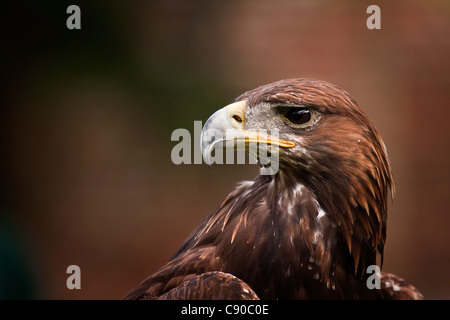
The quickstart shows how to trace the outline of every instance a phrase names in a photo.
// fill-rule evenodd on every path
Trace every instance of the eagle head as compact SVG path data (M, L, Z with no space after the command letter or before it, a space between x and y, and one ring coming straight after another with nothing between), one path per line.
M376 253L382 255L386 237L386 227L388 194L393 191L393 178L385 146L377 130L355 101L347 92L328 82L302 78L283 80L262 86L240 95L235 102L218 111L207 120L203 129L201 145L205 161L210 163L211 153L218 148L241 144L248 152L252 142L268 146L276 151L276 172L272 172L274 194L286 194L280 205L286 208L296 206L294 190L300 186L309 192L316 202L318 208L316 217L327 216L327 223L338 229L338 238L345 242L349 253L353 259L354 272L362 275L367 265L376 263Z

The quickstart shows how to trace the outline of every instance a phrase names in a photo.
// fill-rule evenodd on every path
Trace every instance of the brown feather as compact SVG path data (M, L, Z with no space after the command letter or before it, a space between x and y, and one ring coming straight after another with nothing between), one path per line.
M377 264L377 254L382 260L386 234L388 194L393 195L394 187L390 164L381 137L366 115L348 93L329 83L311 79L288 79L262 86L242 94L235 101L245 101L245 130L256 130L277 128L282 139L294 142L295 148L280 148L278 173L271 176L261 175L251 181L238 185L212 214L205 219L168 262L129 293L126 299L337 299L422 299L420 292L400 278L386 273L381 274L381 289L370 290L367 286L366 266ZM318 118L306 127L291 126L279 111L292 107L313 109Z

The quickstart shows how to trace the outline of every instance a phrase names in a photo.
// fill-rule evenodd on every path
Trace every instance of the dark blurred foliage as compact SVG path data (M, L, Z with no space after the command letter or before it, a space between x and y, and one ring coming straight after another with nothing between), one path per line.
M0 186L1 227L0 232L0 278L17 284L15 292L8 290L11 284L0 283L0 298L98 299L119 298L168 259L199 222L219 204L238 181L253 178L258 168L249 166L174 165L171 161L171 132L177 128L185 128L192 132L194 120L204 120L244 91L281 78L312 77L332 82L349 91L371 118L385 140L393 166L397 192L390 210L384 270L398 274L418 286L428 298L450 298L450 196L450 136L447 123L450 97L450 41L450 6L448 1L376 1L382 12L382 30L370 31L365 26L369 1L181 1L102 1L12 1L2 4L0 24L1 35ZM66 289L66 267L73 264L81 267L82 290ZM81 7L81 30L68 30L66 9L72 3Z

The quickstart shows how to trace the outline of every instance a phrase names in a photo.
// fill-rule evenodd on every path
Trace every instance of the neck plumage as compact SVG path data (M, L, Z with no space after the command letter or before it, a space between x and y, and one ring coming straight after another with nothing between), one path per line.
M348 271L352 270L353 274L362 277L366 271L368 265L376 264L377 254L382 258L386 234L387 210L387 198L388 188L383 185L391 186L390 176L377 178L369 173L356 171L355 175L350 174L346 175L337 170L321 171L321 175L317 176L313 174L301 174L288 170L280 170L279 174L274 176L275 182L274 195L288 195L286 204L282 210L289 212L289 208L298 207L297 214L308 220L308 228L318 230L334 239L328 239L325 247L331 249L333 253L350 256L354 264L348 266ZM305 209L297 203L310 203L315 204ZM313 217L317 217L314 221Z
M366 269L368 265L376 264L377 247L371 236L378 228L376 214L365 214L363 206L339 203L344 200L343 195L330 193L321 187L321 183L316 184L301 179L292 174L280 171L276 176L259 176L252 181L243 181L205 222L191 243L195 247L213 243L216 247L215 263L224 271L228 272L247 282L261 298L312 298L306 294L316 293L318 297L346 297L353 292L360 292L354 287L365 286Z

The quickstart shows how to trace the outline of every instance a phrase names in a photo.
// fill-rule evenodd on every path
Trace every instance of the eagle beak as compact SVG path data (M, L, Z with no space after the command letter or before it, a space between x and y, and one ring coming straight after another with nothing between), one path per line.
M201 148L204 161L210 166L212 163L212 151L217 148L239 148L239 141L241 145L248 146L249 143L256 143L269 145L273 145L285 148L291 148L296 145L292 142L286 141L262 131L244 130L245 120L245 115L246 101L239 101L226 106L215 112L206 122L201 133Z

